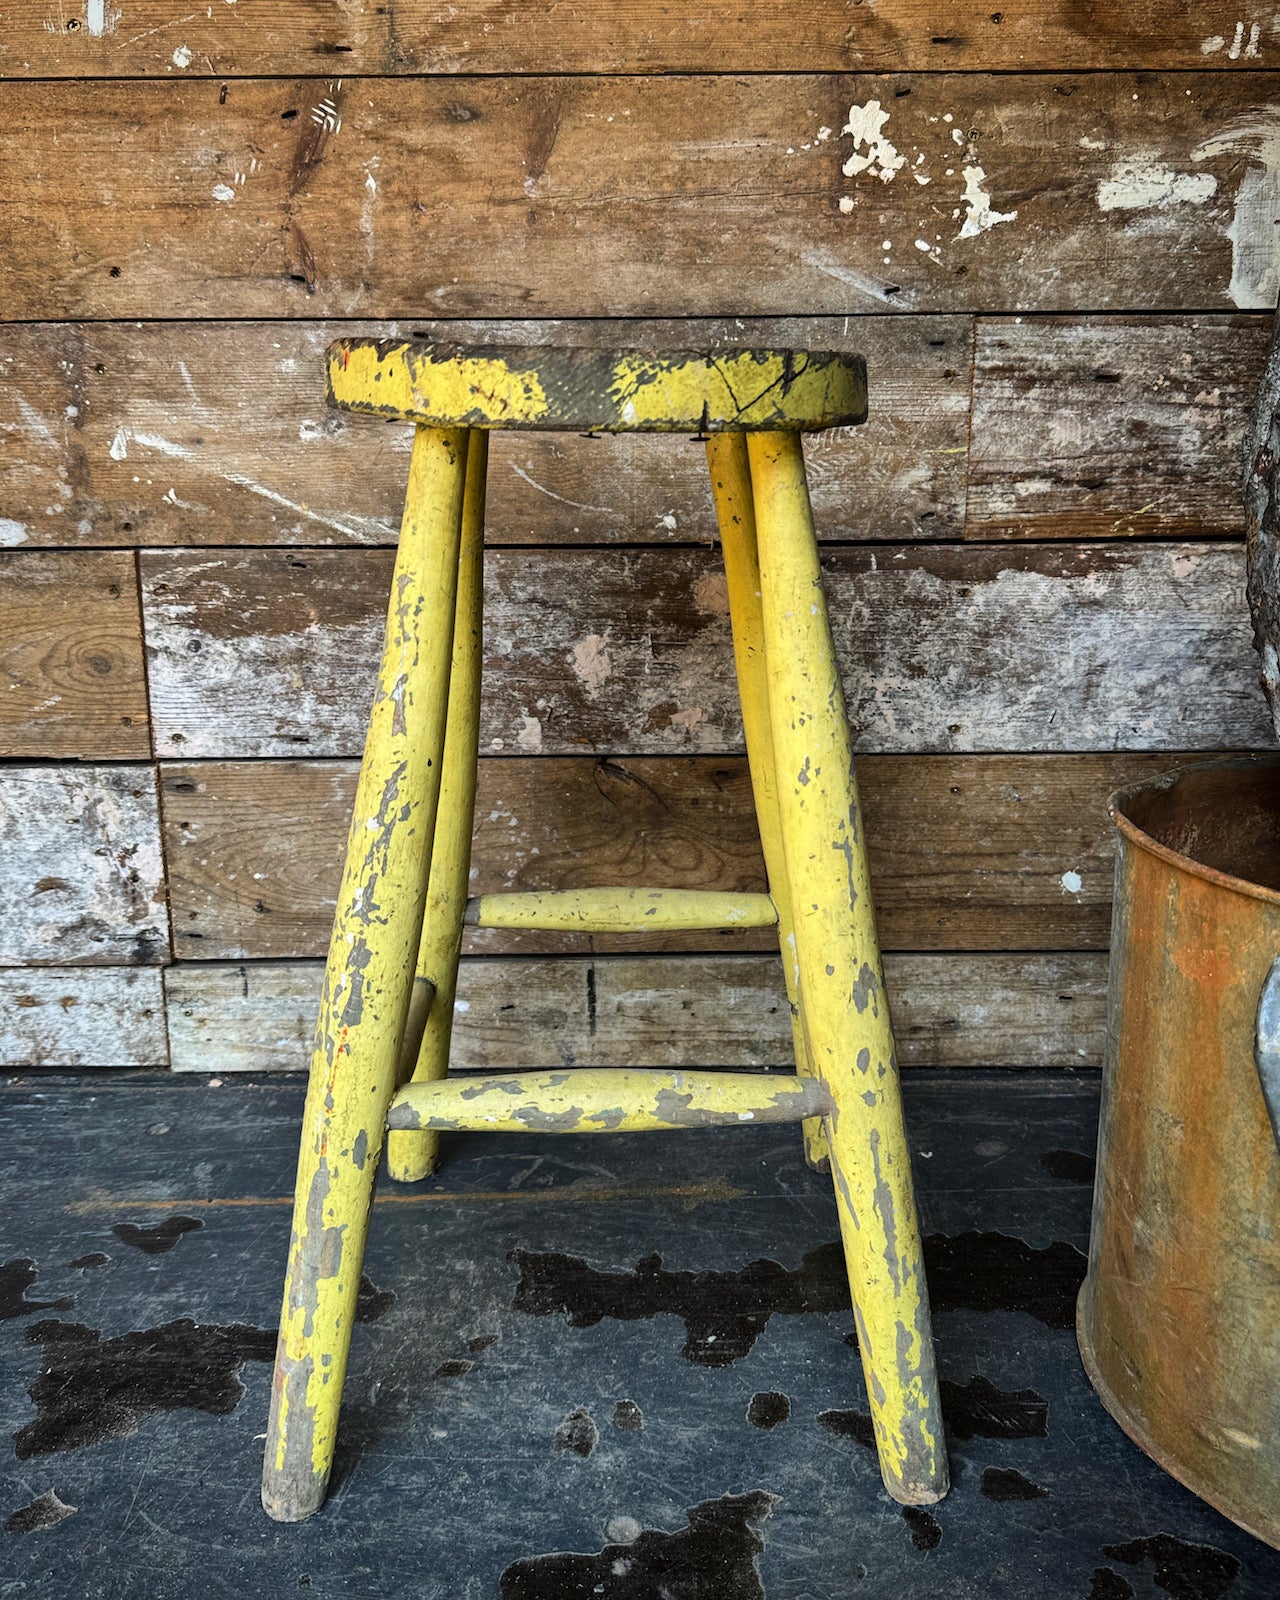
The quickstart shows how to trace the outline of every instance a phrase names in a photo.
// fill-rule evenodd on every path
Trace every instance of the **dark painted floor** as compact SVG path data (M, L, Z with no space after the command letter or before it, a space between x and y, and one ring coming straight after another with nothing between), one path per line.
M384 1188L376 1208L335 1488L325 1511L301 1527L276 1527L259 1512L257 1485L301 1091L295 1084L155 1079L25 1080L0 1090L0 1430L7 1439L0 1490L0 1595L65 1600L308 1595L457 1600L874 1600L1128 1600L1259 1600L1280 1595L1280 1559L1163 1475L1110 1421L1083 1378L1071 1324L1089 1218L1096 1083L1091 1077L963 1074L911 1078L907 1099L951 1438L954 1491L932 1512L904 1513L883 1494L868 1436L827 1181L803 1167L796 1130L753 1129L599 1138L475 1137L450 1144L441 1176L413 1189Z

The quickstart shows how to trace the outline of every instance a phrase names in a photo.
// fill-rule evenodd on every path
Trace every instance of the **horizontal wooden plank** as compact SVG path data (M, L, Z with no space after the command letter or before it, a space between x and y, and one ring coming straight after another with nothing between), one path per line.
M1112 839L1104 798L1115 787L1157 776L1175 762L1167 755L1101 754L1076 756L868 756L858 762L880 936L886 948L905 950L1106 949L1108 943L1112 884ZM738 757L592 759L581 757L481 761L471 888L478 895L603 885L677 887L728 892L759 892L764 880L745 761ZM352 761L165 764L161 776L170 893L179 958L224 960L318 956L326 951L358 767ZM637 938L466 930L468 953L776 949L774 930Z
M792 1038L779 961L762 955L715 955L693 963L678 957L472 959L462 966L455 1018L453 1065L458 1068L511 1069L567 1066L780 1066L789 1064ZM1098 954L889 956L885 963L900 1060L910 1066L1097 1066L1102 1058L1107 960ZM207 1072L303 1070L308 1061L321 978L321 962L234 964L179 963L164 973L174 1070Z
M63 759L122 759L150 757L150 750L135 558L127 552L22 553L0 554L0 674L7 690L0 700L0 756Z
M48 967L0 968L0 1066L73 1068L166 1066L168 1062L164 1001L159 968L77 966L58 969Z
M1270 72L1139 74L684 76L74 82L52 97L40 83L0 83L0 125L24 130L10 145L0 252L7 318L337 316L536 316L841 314L876 310L1039 311L1272 308L1277 284L1269 104L1280 88Z
M9 328L0 367L0 514L10 542L36 545L395 544L413 430L329 411L324 404L324 347L334 337L394 337L408 324L310 321L295 323L42 324ZM870 366L872 414L866 426L823 433L806 441L816 514L825 539L959 538L963 524L972 328L967 317L864 317L611 322L415 323L412 327L438 340L671 348L690 342L729 349L755 343L862 353ZM682 440L496 435L492 438L486 535L492 544L666 543L710 539L715 531L704 449Z
M108 965L157 963L169 959L168 917L154 769L148 766L0 767L0 931L0 965L90 963Z
M896 752L1250 748L1271 742L1244 601L1244 551L1223 545L892 546L827 551L825 567L850 716L860 750ZM481 736L485 753L723 754L741 749L723 574L709 551L493 551L486 565L486 673ZM222 553L144 552L142 560L153 716L158 753L183 760L280 755L353 756L361 751L391 573L391 552L297 550Z
M10 77L293 75L338 68L349 74L468 74L893 70L974 70L1199 67L1244 68L1277 62L1277 27L1271 10L1215 0L1194 8L1164 0L1125 0L1105 8L1067 8L1053 0L1032 0L1014 10L995 11L977 0L880 0L875 6L851 7L846 0L813 0L798 12L769 3L715 0L680 10L655 0L600 6L587 0L549 5L543 0L463 0L442 9L434 0L397 0L318 5L305 0L257 0L238 9L190 9L174 0L135 0L118 10L99 0L52 14L35 0L12 0L1 10L0 74Z
M1269 344L1269 323L1256 317L1179 319L986 319L978 326L966 533L975 538L1243 537L1244 526L1238 453L1245 419L1255 398Z

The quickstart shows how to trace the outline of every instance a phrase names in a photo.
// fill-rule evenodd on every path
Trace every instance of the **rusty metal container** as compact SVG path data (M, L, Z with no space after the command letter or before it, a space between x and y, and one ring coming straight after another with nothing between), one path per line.
M1135 1442L1187 1487L1257 1536L1280 1547L1280 1162L1273 1119L1280 1100L1280 759L1237 759L1196 765L1112 795L1109 808L1119 834L1107 1045L1089 1266L1078 1307L1077 1334L1089 1378L1110 1412Z

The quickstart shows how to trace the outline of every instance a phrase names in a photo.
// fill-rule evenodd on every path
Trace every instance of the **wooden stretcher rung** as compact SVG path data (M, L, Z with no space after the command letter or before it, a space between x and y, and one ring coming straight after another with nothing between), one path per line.
M583 1068L521 1074L459 1076L409 1084L395 1096L387 1119L389 1129L571 1133L617 1131L630 1132L745 1124L796 1122L831 1111L831 1100L821 1080L786 1074L639 1069Z
M769 894L739 894L671 889L598 888L582 890L495 894L469 899L464 922L474 927L616 934L767 927L777 926L777 909Z

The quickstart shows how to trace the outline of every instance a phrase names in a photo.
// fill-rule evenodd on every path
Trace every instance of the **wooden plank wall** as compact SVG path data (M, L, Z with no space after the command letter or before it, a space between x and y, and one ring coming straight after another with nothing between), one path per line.
M1268 743L1245 611L1236 450L1280 282L1280 18L1259 5L1129 0L1104 8L1035 0L998 12L963 0L602 6L534 0L239 0L190 11L167 0L0 2L0 655L0 1060L7 1065L160 1065L215 1072L303 1065L371 680L408 455L406 430L325 411L320 353L336 333L679 345L794 344L865 351L871 371L871 422L812 442L811 475L869 818L878 901L903 1060L930 1066L1096 1063L1102 1043L1111 864L1106 792L1192 754ZM700 446L677 440L497 436L494 442L476 891L614 882L759 888L762 876L732 685L725 597ZM461 1063L773 1063L789 1050L778 962L753 933L642 942L475 932L458 1002Z

